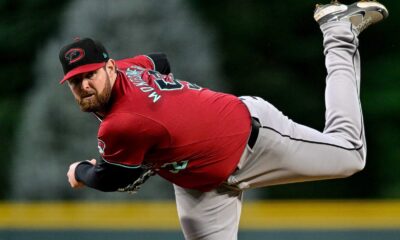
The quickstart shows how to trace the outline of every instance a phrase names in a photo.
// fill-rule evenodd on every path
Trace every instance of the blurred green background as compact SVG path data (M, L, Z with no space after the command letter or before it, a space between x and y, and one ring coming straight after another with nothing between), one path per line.
M324 80L325 76L324 59L322 52L322 37L317 24L312 19L315 1L305 0L300 1L254 0L250 1L228 0L211 1L207 0L189 0L183 1L159 1L159 8L152 8L154 12L163 11L162 5L175 4L183 4L191 10L186 17L194 17L212 39L213 49L212 62L216 62L224 83L217 85L202 83L203 86L240 95L251 95L260 96L269 101L295 121L322 130L324 122ZM365 170L348 179L336 180L272 187L261 190L256 198L275 199L342 198L394 199L400 197L400 126L400 88L398 82L400 75L400 38L397 32L399 25L398 13L400 9L400 1L383 1L389 10L390 16L387 20L363 32L360 37L360 49L362 60L362 99L368 146L368 156ZM1 0L0 5L1 16L0 25L0 47L1 55L0 74L1 78L0 99L0 165L0 198L4 200L13 200L13 195L9 193L15 188L12 169L20 163L12 161L19 150L17 134L20 130L22 121L31 121L25 108L30 100L27 95L34 96L34 89L40 81L40 69L36 68L37 63L46 60L58 63L58 51L53 55L42 55L42 50L52 37L60 35L68 18L63 13L70 7L74 1L60 0L56 2L48 0ZM174 55L183 50L177 45L170 48L167 53L174 69ZM106 15L109 4L105 7L100 3L89 1L75 1L76 6L83 2L92 2L93 7L100 4L99 15ZM42 164L38 175L48 175L46 164ZM191 53L191 58L195 59L203 53L200 51ZM174 33L182 36L191 34L190 30ZM64 130L62 121L56 124L61 134ZM173 17L182 13L178 10L167 13ZM135 30L137 34L152 29L141 28ZM38 164L33 159L26 159L27 164ZM46 138L41 131L36 131L37 137ZM66 184L65 175L59 175L60 181ZM155 44L163 42L163 38L154 38ZM210 74L208 81L220 81ZM169 31L174 31L179 23L170 26ZM69 162L60 162L66 171ZM58 111L62 112L64 103L60 102ZM61 77L61 68L53 69ZM50 84L56 85L59 78L55 78ZM67 42L72 39L73 35L63 40ZM151 18L142 24L151 24ZM102 39L115 37L101 35ZM48 118L59 114L55 111ZM185 76L186 80L191 81L190 76ZM134 4L144 1L130 1ZM67 88L59 87L66 93ZM160 47L156 51L166 51ZM191 59L187 59L187 64L191 64ZM116 0L114 6L122 1ZM43 192L49 190L42 186ZM135 22L130 27L135 29ZM181 72L174 72L179 77ZM134 53L123 53L127 56ZM78 23L80 19L72 19ZM190 68L198 68L195 64ZM152 194L157 199L157 193ZM30 184L35 185L34 180Z
M99 193L90 189L75 191L69 188L65 175L70 162L97 157L96 139L97 121L91 116L80 113L66 86L59 86L62 70L58 61L58 49L77 36L100 39L110 51L113 58L122 58L143 53L162 51L168 54L175 76L212 89L240 95L262 96L295 121L322 130L324 126L324 93L325 71L321 32L312 18L315 0L288 1L266 0L163 0L0 0L0 80L0 185L0 239L183 239L176 223L169 229L156 224L162 214L150 214L149 229L99 229L97 225L109 221L117 226L124 221L113 209L95 208L95 201L126 200L133 205L160 200L169 205L166 222L177 221L173 204L173 191L170 184L158 178L151 178L138 194L133 196L117 193ZM243 213L252 221L261 211L265 214L258 220L261 225L265 222L273 225L258 229L244 227L238 235L241 239L399 239L400 160L400 88L398 82L400 71L399 1L382 1L390 11L389 19L366 30L360 37L360 49L362 61L362 83L361 92L368 147L367 164L365 170L349 178L344 179L284 185L249 191L244 196L250 200L267 200L266 208L258 208L252 212L245 209L252 204L245 204ZM93 209L93 213L80 216L81 210L70 213L72 204L83 202L83 209ZM124 223L135 225L144 216L133 212ZM78 227L88 215L94 218L89 228ZM304 229L285 226L286 219L290 222L303 222ZM302 210L304 206L319 206L327 211ZM342 228L346 221L356 225L362 223L360 227ZM307 220L315 218L316 225L307 225ZM279 205L282 200L289 200L287 207ZM113 207L120 208L121 202L112 202ZM329 204L330 199L337 199L333 206ZM321 199L325 201L314 203L311 199ZM358 199L349 205L349 199ZM279 199L276 205L267 205ZM102 214L115 217L104 218ZM155 210L151 206L144 209Z

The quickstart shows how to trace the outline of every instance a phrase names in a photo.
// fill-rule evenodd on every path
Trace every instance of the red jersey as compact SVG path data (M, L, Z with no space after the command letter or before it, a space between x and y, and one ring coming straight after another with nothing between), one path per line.
M99 151L105 161L109 163L131 168L143 167L155 169L160 176L181 187L206 191L213 189L227 179L230 174L234 171L246 146L251 127L250 115L246 107L236 96L212 91L188 82L175 79L172 74L163 75L156 71L154 64L146 55L117 61L118 71L116 80L112 90L111 106L103 119L98 132Z

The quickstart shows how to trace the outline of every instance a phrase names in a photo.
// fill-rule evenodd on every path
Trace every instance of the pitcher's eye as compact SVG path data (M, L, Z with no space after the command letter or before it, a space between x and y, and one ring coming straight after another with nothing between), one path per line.
M78 75L73 77L69 79L68 78L68 82L71 86L75 86L77 85L81 82L82 78L82 77Z
M91 71L93 72L88 72L84 74L83 75L84 80L85 78L90 79L92 79L96 72L97 71Z

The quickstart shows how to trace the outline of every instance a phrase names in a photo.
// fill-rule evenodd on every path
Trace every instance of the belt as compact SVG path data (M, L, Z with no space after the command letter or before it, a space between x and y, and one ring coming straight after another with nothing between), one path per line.
M261 126L261 125L258 119L253 117L251 119L251 131L248 142L248 146L252 149L254 146L258 137L259 133L259 129Z

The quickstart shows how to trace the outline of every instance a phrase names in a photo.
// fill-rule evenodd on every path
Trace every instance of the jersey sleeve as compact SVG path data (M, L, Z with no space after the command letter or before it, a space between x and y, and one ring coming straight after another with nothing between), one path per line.
M127 68L133 66L138 66L142 68L152 70L156 70L156 67L154 62L153 59L146 55L140 55L130 58L119 60L117 62L118 67L123 68Z
M171 71L170 63L169 62L166 54L162 53L150 53L152 54L144 55L139 55L132 58L125 59L117 61L119 67L125 68L129 67L133 65L141 67L146 69L153 70L160 72L162 74L169 74Z
M169 139L169 134L163 126L152 120L138 115L127 113L116 113L109 116L101 123L98 134L98 148L101 156L105 162L112 164L129 168L136 168L140 167L148 150L154 147L164 144L167 139Z

